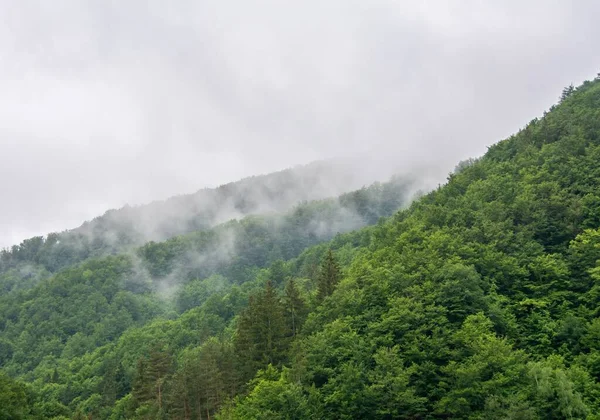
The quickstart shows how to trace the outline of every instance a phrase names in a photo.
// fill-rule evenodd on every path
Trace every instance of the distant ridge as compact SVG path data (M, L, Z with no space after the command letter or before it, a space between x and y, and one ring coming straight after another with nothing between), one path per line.
M142 205L132 206L109 210L103 215L67 232L86 235L116 247L141 244L151 240L163 240L178 235L209 228L219 223L253 214L285 211L298 203L332 197L361 188L374 182L387 180L396 172L391 169L381 169L376 172L363 170L354 161L338 159L312 162L268 174L252 176L214 188L205 188L191 194L180 195Z

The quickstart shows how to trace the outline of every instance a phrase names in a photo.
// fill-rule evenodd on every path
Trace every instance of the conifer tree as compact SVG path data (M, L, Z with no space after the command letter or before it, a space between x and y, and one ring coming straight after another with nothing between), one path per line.
M283 341L285 334L285 326L283 306L272 283L267 282L264 292L259 297L258 304L258 308L257 338L258 346L262 361L265 365L272 364L276 365L283 359Z
M58 371L59 370L55 367L52 374L51 378L51 382L54 383L58 383L60 379Z
M286 276L286 270L284 262L281 260L277 260L272 263L269 269L269 277L271 281L272 281L274 285L278 285L283 284L284 280Z
M240 364L239 368L242 373L243 383L251 378L257 370L265 367L269 364L278 365L284 360L286 345L286 328L284 314L284 308L278 297L273 284L269 281L262 292L250 298L247 307L240 316L235 341L235 350Z
M192 416L192 412L189 395L190 393L190 389L187 382L188 372L182 369L173 375L169 384L169 391L165 398L169 407L169 415L179 419L187 420L191 420Z
M148 358L143 357L138 362L135 381L133 389L133 395L139 404L150 402L157 405L155 406L162 412L164 388L164 383L167 376L171 372L172 362L170 354L165 350L154 348L150 353Z
M564 88L561 95L560 100L560 102L564 101L566 99L570 96L575 92L575 89L572 83L570 85Z
M317 298L318 302L322 302L326 297L332 294L340 278L340 268L331 249L329 249L321 265L317 281Z
M284 291L284 298L283 298L286 316L291 337L295 338L306 316L306 306L298 289L294 280L290 279L286 284Z
M103 400L104 404L109 405L113 405L117 398L117 388L116 377L117 365L116 361L114 357L109 358L105 359L103 369L104 367L104 373L101 384L100 383L101 395L103 396Z
M210 340L202 347L198 355L198 363L200 367L198 378L200 383L201 394L201 398L204 403L204 413L207 419L211 419L211 414L219 407L224 397L223 383L221 371L218 365L219 360L220 344L215 340Z

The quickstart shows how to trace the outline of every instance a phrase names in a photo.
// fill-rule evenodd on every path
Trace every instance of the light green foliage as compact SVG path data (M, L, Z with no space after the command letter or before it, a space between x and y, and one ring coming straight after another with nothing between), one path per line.
M449 177L449 184L421 198L387 222L370 229L371 241L343 267L345 275L334 294L312 310L295 351L292 367L305 392L311 388L322 403L323 418L517 418L521 419L584 418L598 414L600 359L597 322L599 300L597 230L599 226L600 132L600 84L597 80L568 90L561 103L542 119L533 121L518 134L493 146L483 158L464 164ZM249 397L237 402L237 410L258 403ZM263 407L277 397L264 395Z
M276 420L290 420L317 419L322 418L322 409L319 402L315 397L315 389L304 390L301 385L290 380L288 371L284 369L280 374L273 366L269 365L265 370L259 371L251 383L251 391L245 399L243 404L239 404L232 408L226 409L216 418L220 420L230 420L239 419L258 420L266 418Z
M90 245L79 255L71 242L56 248L58 237L34 238L0 255L0 286L8 293L0 298L0 362L9 376L0 376L11 415L44 419L63 416L120 419L243 419L369 419L594 419L600 412L600 79L565 91L560 104L513 136L490 147L485 156L459 165L446 184L384 221L378 217L395 211L405 191L391 184L378 185L332 200L300 205L285 215L255 216L161 242L151 242L129 254L90 259ZM373 225L341 235L335 234L369 224Z
M17 420L29 418L30 410L27 393L25 385L14 380L7 376L4 372L0 371L0 418L8 420Z

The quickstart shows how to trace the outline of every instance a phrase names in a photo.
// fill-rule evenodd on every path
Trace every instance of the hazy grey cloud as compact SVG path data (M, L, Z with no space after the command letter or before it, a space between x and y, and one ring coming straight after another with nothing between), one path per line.
M482 154L487 146L513 133L556 101L563 86L593 77L600 68L598 53L600 2L586 1L423 2L330 0L297 2L259 1L160 1L0 0L0 247L33 235L75 226L109 208L156 199L332 156L365 154L365 168L378 167L378 156L407 165L438 162L442 176L460 159Z

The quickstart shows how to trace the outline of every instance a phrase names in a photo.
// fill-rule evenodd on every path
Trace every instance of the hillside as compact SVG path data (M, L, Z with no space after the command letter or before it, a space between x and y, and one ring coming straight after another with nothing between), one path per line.
M129 244L139 245L151 240L160 241L178 235L206 229L229 220L242 218L247 215L286 211L298 203L335 197L392 176L395 171L382 169L377 175L368 171L357 171L355 164L350 161L330 160L316 162L264 175L250 177L213 188L202 189L193 194L182 195L144 205L112 210L72 231L72 233L86 236L92 240L101 241L108 247Z
M263 271L279 272L279 276L285 276L283 260L298 256L306 247L329 240L336 235L376 222L409 202L413 188L412 182L395 178L385 184L377 184L334 198L299 204L287 212L250 216L161 242L151 242L121 255L82 259L82 263L69 266L46 280L36 278L37 285L30 280L20 284L21 274L14 268L6 270L0 278L3 294L0 298L0 366L14 376L21 376L45 390L49 386L56 390L50 400L41 401L34 411L36 417L47 418L60 413L67 414L80 403L80 399L94 392L80 390L75 401L71 388L75 379L63 371L73 360L96 350L106 352L106 345L113 347L127 329L144 326L154 320L159 323L205 304L212 308L211 319L217 331L221 331L237 311L218 304L241 285L246 288L244 292L238 291L237 306L247 301L247 291L253 280ZM19 264L39 264L44 254L38 251L32 258L18 260ZM49 374L47 369L55 370L61 382L46 383ZM313 272L318 262L305 263L307 272ZM86 383L95 383L90 374L78 372L76 376L87 375ZM189 338L194 335L193 331L187 331Z
M79 227L59 234L56 240L86 243L92 252L121 250L125 247L140 245L150 240L159 241L175 236L209 228L217 224L249 215L286 211L298 203L334 197L391 177L403 168L392 168L387 164L377 170L357 170L357 163L349 159L320 161L259 176L250 177L213 188L202 189L193 194L181 195L143 205L131 206L111 210Z
M331 160L316 162L265 175L251 177L210 189L204 189L192 194L178 196L144 205L111 210L75 229L27 239L20 244L0 251L0 290L2 290L2 277L9 275L11 284L23 287L34 284L65 267L78 263L88 258L95 258L121 253L143 245L150 241L163 241L176 236L205 230L234 219L240 219L250 215L260 215L286 212L298 204L335 197L358 189L381 179L389 179L395 171L402 171L387 163L377 170L356 170L358 164L350 160ZM412 183L415 191L419 186L415 176L402 175L403 182ZM361 227L356 223L351 228Z
M366 227L335 236L335 228L322 237L313 237L302 206L280 218L253 217L205 231L139 247L135 253L92 259L66 269L31 289L16 291L1 301L0 362L5 373L0 376L0 406L24 418L196 419L344 419L367 418L396 419L600 419L600 151L600 83L598 79L564 91L559 104L513 136L490 147L485 156L459 165L445 185L413 202L411 206ZM351 209L378 209L377 217L392 209L390 190L376 185L366 199L350 195ZM330 228L343 212L322 210L327 201L310 204L322 222L316 225ZM222 250L230 231L245 246Z
M258 374L245 394L223 409L219 418L437 418L534 419L597 418L600 413L600 324L598 284L600 269L600 79L564 91L560 104L512 137L491 147L486 155L450 177L447 185L429 194L372 231L372 239L344 269L336 291L311 311L300 337L287 356Z

